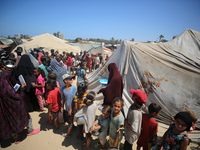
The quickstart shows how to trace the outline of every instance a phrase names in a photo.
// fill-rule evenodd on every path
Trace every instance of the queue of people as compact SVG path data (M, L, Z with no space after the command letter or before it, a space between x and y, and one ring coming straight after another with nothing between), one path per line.
M163 149L165 150L176 149L186 150L189 143L189 139L187 133L192 126L194 128L197 121L197 116L195 112L191 111L177 113L172 121L172 123L158 143L157 141L158 123L154 118L158 116L162 109L157 103L151 103L148 107L148 114L142 113L142 108L147 100L147 96L145 92L141 90L130 89L130 93L133 103L128 110L127 117L124 113L124 100L122 97L124 87L122 77L115 63L109 64L108 68L109 72L108 83L106 87L101 89L96 93L93 91L87 91L89 81L86 76L86 69L88 66L90 72L94 69L98 68L102 63L100 58L97 53L96 58L90 58L85 52L78 54L73 58L72 54L64 53L61 56L57 51L51 50L51 55L41 52L37 55L27 54L21 55L22 47L17 50L17 59L15 63L10 62L6 64L2 59L0 62L0 81L1 85L0 92L0 122L0 139L6 139L14 136L16 145L21 142L21 134L25 127L28 127L27 136L39 133L41 129L33 129L31 116L28 113L32 111L43 111L46 106L48 110L48 122L58 129L60 123L67 123L68 125L66 132L62 133L62 136L71 136L75 121L77 124L77 133L80 140L83 140L83 149L89 149L91 146L91 135L98 136L98 142L93 146L98 147L102 150L108 148L106 145L107 141L106 137L109 136L109 148L114 148L119 149L123 136L125 137L123 150L131 150L134 142L137 141L137 150L140 150L141 146L145 150L147 150L153 147L158 150ZM96 113L97 105L95 101L96 95L101 93L104 95L103 107L101 109L101 114L96 119ZM77 88L71 84L77 75ZM22 74L25 82L22 84L19 78ZM17 89L16 85L21 85Z

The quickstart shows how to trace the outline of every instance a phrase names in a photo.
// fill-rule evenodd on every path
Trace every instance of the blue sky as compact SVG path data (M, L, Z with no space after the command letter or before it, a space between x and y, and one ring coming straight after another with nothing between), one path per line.
M115 39L130 40L133 38L138 42L154 41L158 39L159 35L164 35L164 39L171 40L173 36L181 34L185 29L189 28L200 32L200 0L132 0L81 0L83 1L77 0L34 0L31 1L27 0L0 0L0 36L2 35L7 37L8 35L13 36L16 34L27 34L31 36L34 36L46 33L52 34L59 31L64 34L65 39L74 39L78 37L87 38L101 38L110 40L113 36Z

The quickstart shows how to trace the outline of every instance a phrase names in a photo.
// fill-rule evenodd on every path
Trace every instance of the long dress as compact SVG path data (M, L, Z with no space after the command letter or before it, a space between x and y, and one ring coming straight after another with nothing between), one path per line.
M108 84L106 88L102 88L100 91L102 92L104 96L104 100L103 105L110 105L112 108L112 103L115 98L118 97L122 97L123 87L122 77L115 63L111 63L111 65L110 63L108 67L109 73Z
M34 110L39 110L38 100L37 99L35 95L35 88L33 88L31 84L37 80L35 75L34 74L34 66L29 56L25 54L24 56L23 54L20 60L17 67L14 71L14 76L16 83L20 82L18 80L19 75L22 75L24 78L27 85L26 88L25 92L26 96L26 100L25 101L27 105L29 112L36 111Z
M13 134L21 132L24 128L25 127L28 125L29 117L28 111L25 102L25 93L21 92L18 95L17 91L16 93L11 82L11 72L9 71L3 71L1 72L0 73L0 87L1 85L0 92L0 139L6 139L11 137L12 135Z

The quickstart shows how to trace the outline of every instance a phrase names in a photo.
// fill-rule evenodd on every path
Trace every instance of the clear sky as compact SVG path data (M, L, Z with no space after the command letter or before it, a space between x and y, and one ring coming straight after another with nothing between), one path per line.
M74 39L78 37L84 38L101 38L109 40L113 37L115 39L130 40L133 38L138 42L154 41L158 39L159 35L163 35L166 40L171 40L173 36L181 34L185 29L189 28L200 32L200 0L122 0L52 0L0 0L0 35L6 36L10 35L11 37L17 34L27 34L31 36L34 36L46 33L52 34L59 31L64 34L64 39Z

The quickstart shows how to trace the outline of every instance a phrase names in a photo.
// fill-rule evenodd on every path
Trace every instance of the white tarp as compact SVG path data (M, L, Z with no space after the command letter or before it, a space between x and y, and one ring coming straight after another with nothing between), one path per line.
M169 119L173 116L178 112L184 110L191 110L197 113L199 119L200 117L200 32L195 31L188 29L171 41L164 43L137 43L129 41L123 41L119 49L114 52L104 66L101 67L87 76L89 80L89 91L92 90L96 92L103 87L101 86L97 79L104 79L108 78L109 73L107 67L111 63L116 63L120 72L122 76L124 85L123 96L125 103L124 109L126 114L129 107L132 102L129 92L130 88L136 89L140 89L145 91L148 97L146 104L147 108L150 103L155 102L159 104L163 108L161 114L159 118L161 122L169 123ZM103 99L103 95L101 94L96 97L98 104L101 104ZM200 127L200 124L197 125Z
M33 39L29 42L18 45L14 50L16 50L18 46L23 48L25 53L26 53L28 49L40 48L40 47L44 48L45 51L49 51L49 53L51 49L55 49L54 50L59 52L60 54L64 51L69 53L72 52L75 54L76 53L78 53L82 50L77 46L72 46L68 44L66 44L66 41L58 38L48 33L40 35L30 38Z

